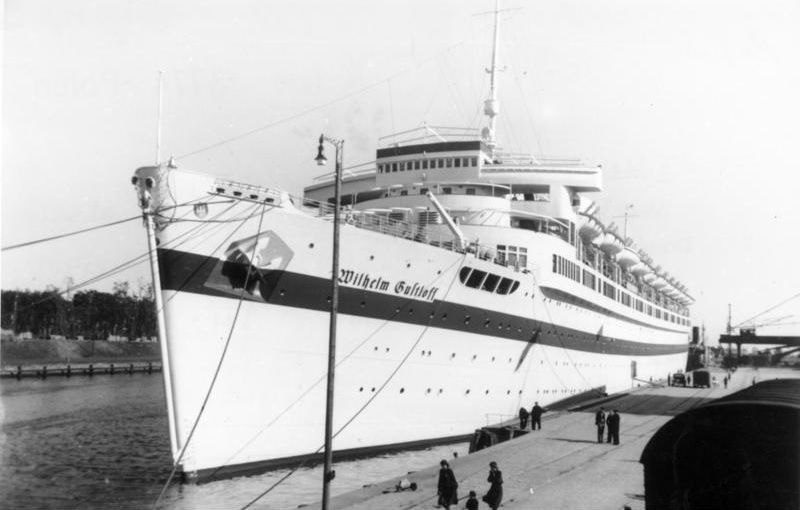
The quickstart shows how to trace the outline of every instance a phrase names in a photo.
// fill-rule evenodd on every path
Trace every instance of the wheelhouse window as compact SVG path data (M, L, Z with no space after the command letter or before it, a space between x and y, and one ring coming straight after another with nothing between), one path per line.
M518 269L527 267L527 248L508 245L497 245L497 259L498 263L510 266Z

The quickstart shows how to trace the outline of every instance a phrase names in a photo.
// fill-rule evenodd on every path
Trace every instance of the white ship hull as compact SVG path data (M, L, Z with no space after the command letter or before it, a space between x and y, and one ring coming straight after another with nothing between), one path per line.
M648 317L634 317L630 308L597 299L590 289L551 273L551 259L562 250L552 236L531 233L538 250L529 252L529 273L442 248L343 224L341 234L341 262L334 425L334 450L351 453L465 437L481 426L505 420L537 401L544 406L600 387L610 394L634 386L637 379L660 379L685 367L687 326ZM140 169L139 176L156 179L154 195L185 205L171 208L172 223L162 222L158 237L169 365L174 453L186 475L215 476L277 464L320 453L323 443L331 248L331 221L300 211L283 196L266 205L262 191L252 202L232 195L207 177L172 170L169 185L162 169ZM464 266L491 272L520 282L517 290L505 296L468 287L459 280ZM250 272L234 255L255 254L262 270Z

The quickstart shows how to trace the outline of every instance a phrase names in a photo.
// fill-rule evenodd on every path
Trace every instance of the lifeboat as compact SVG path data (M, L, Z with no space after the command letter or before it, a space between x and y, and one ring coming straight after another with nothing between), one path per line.
M655 280L652 281L651 286L658 290L661 290L668 285L668 282L662 276L658 275L657 274Z
M600 241L599 246L600 249L610 256L614 256L623 250L624 246L621 240L615 233L608 231L603 236Z
M640 258L636 251L629 247L625 247L624 249L617 254L616 259L618 264L625 269L627 269L640 263Z
M579 228L579 234L585 242L590 242L603 234L603 229L599 222L594 217L587 215L582 215L583 220Z
M647 275L652 273L652 269L644 262L640 262L630 267L629 271L633 274L637 276L645 278Z
M644 282L652 286L654 281L658 280L658 276L653 268L648 265L648 267L647 265L648 272L644 273L643 278Z

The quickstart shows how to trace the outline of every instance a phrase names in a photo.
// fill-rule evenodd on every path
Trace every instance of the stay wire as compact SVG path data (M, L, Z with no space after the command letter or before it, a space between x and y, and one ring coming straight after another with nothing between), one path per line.
M771 311L792 300L798 297L800 297L800 293L798 293L761 312L751 317L746 320L739 323L732 328L737 328L744 324L753 320Z
M20 309L22 311L29 309L56 298L56 297L65 295L107 278L123 272L144 262L148 259L149 252L145 252L105 271L95 275L79 283L60 291L52 293L48 297L35 302ZM189 231L179 236L170 242L174 242L182 238L188 236L203 227L202 224ZM181 244L186 243L185 239ZM165 246L170 243L166 243Z
M416 65L405 69L360 88L345 94L323 104L311 107L298 113L277 120L234 136L222 140L199 149L176 156L178 159L189 157L239 140L304 116L319 110L326 108L379 86L423 65L437 58L438 54L425 59ZM460 41L448 47L439 54L450 51L454 48L461 45L466 41Z
M405 364L417 347L431 326L434 317L430 317L427 323L424 327L411 347L393 370L370 398L331 436L335 438L343 431L380 395L383 390ZM308 462L308 460L304 460L300 465L294 468L283 477L240 509L241 510L246 510L270 492ZM452 279L444 295L443 299L436 308L438 310L446 297L448 296L457 277L459 271L454 271ZM466 252L455 263L462 264L466 257ZM313 455L317 454L325 447L323 445L315 451Z
M119 220L99 225L57 235L3 247L0 250L3 252L25 247L76 235L104 228L132 221L141 218L141 214L136 215Z
M202 416L209 401L224 361L237 323L246 290L252 272L248 271L244 284L240 292L235 313L221 354L207 392L202 403L191 429L185 440L180 452L174 463L170 474L153 506L153 510L157 509L159 503L163 497L173 478L191 440L196 430ZM263 224L263 218L267 207L267 203L263 203L262 209L256 233L256 237L251 254L250 260L254 260L256 250L258 246L258 239L261 234L261 228Z
M327 373L323 373L317 380L308 387L293 401L279 413L268 423L248 440L235 452L227 458L224 464L213 471L208 477L212 477L218 472L226 467L230 461L279 420L283 416L310 393L315 388L327 379ZM401 311L397 311L392 317L383 321L370 333L365 336L363 340L356 345L335 364L336 370L355 354L364 345L391 323L393 319L400 315ZM437 276L428 283L432 286L441 276ZM400 308L403 309L415 300L410 299ZM447 267L443 272L447 271L460 261L457 260L453 265Z
M34 240L13 245L6 246L1 248L0 251L9 251L20 248L34 245L80 234L128 222L142 217L140 213L136 215L111 222L81 229L74 231ZM185 203L169 207L169 209L175 210L179 207L186 206L199 199L196 199Z

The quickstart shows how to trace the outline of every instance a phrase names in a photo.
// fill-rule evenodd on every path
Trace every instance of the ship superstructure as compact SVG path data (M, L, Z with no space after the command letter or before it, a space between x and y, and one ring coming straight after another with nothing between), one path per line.
M271 187L245 184L187 171L168 165L140 168L133 177L141 204L153 221L165 331L162 345L173 456L186 475L210 478L287 463L319 455L322 447L331 277L340 284L333 448L342 456L456 440L469 436L476 427L504 420L537 400L542 406L591 392L614 392L685 368L691 299L682 286L663 273L627 239L603 225L586 193L602 191L602 168L575 161L504 153L493 130L499 107L494 86L485 107L489 125L482 131L425 126L383 139L372 170L344 176L339 275L330 274L333 176L323 176L298 198ZM496 52L490 74L495 81Z

